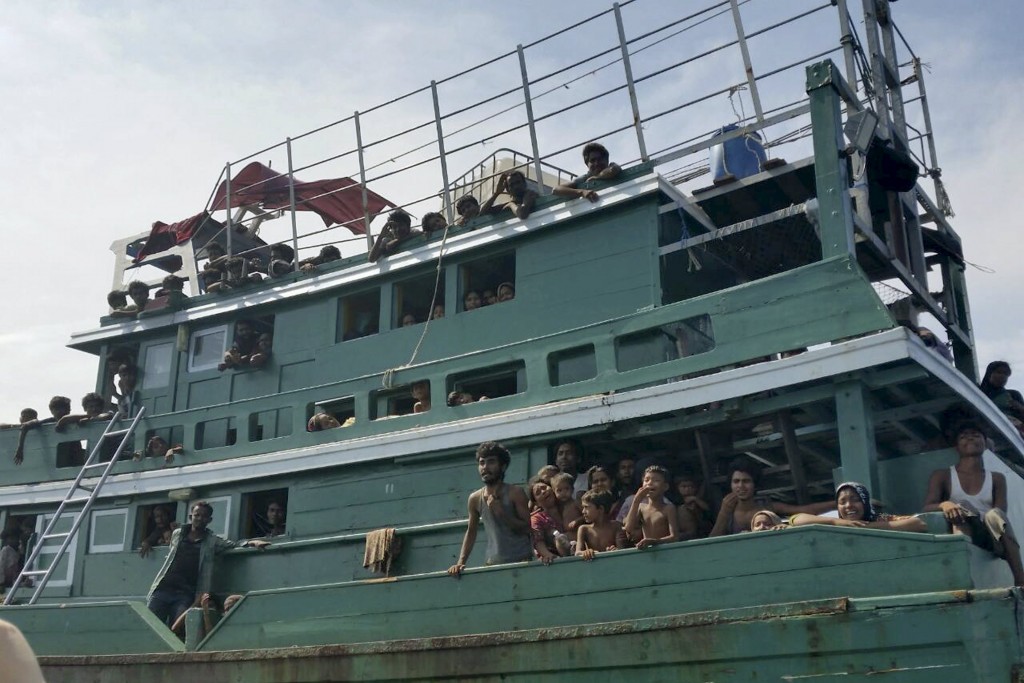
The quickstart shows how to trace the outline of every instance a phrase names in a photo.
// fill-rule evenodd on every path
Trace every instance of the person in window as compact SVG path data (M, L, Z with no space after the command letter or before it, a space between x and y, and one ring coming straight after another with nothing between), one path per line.
M614 180L621 172L621 168L616 164L611 162L608 150L598 142L590 142L582 150L583 158L588 170L585 174L575 178L572 182L558 186L553 190L553 194L560 196L579 198L584 198L591 202L596 202L599 197L597 192L590 186L592 181L607 181Z
M153 547L169 545L174 530L178 528L178 523L173 519L173 515L167 507L159 505L154 507L151 513L152 530L140 544L139 556L143 558L147 557Z
M154 435L148 441L145 452L145 457L163 458L165 464L171 464L175 456L184 453L184 448L180 443L172 446L162 437ZM142 459L137 454L136 459Z
M286 523L285 518L286 510L284 505L279 500L273 500L268 503L266 511L266 520L264 536L270 538L282 535L286 533Z
M252 322L248 320L241 320L236 323L233 343L231 347L225 354L223 360L218 366L218 371L223 371L229 368L236 368L248 366L255 351L259 337Z
M497 303L509 301L515 298L515 288L513 284L509 282L504 282L499 285L497 289Z
M479 309L482 304L482 300L478 291L474 290L468 290L464 297L464 311L469 311Z
M368 258L369 262L375 262L382 257L392 255L400 250L403 244L420 233L411 230L411 217L403 209L397 209L389 214L387 221L369 253Z
M537 193L528 188L526 177L520 170L502 173L493 194L480 206L480 214L487 214L494 213L499 214L506 210L511 211L517 218L526 219L533 210L537 197ZM500 195L507 193L511 200L496 208L495 203Z

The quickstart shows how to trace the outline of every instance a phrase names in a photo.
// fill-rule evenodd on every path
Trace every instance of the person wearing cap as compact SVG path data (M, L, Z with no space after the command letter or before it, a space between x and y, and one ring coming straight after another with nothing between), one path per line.
M958 462L949 468L932 471L923 511L942 511L953 532L965 535L976 545L1007 561L1010 567L1015 586L1024 586L1024 570L1020 555L1020 547L1007 518L1007 482L1004 474L986 470L983 458L986 447L986 437L980 424L974 421L963 421L954 430L954 446L958 455Z

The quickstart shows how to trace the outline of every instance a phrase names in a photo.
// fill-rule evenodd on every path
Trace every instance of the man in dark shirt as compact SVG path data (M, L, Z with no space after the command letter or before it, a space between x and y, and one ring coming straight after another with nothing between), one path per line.
M211 591L215 555L239 545L232 541L221 538L207 528L212 519L213 507L204 501L197 501L192 508L191 523L175 530L172 535L168 555L151 587L147 603L148 608L169 626L188 608L198 604L202 595ZM242 543L241 547L255 547L261 549L270 545L267 541L253 540Z

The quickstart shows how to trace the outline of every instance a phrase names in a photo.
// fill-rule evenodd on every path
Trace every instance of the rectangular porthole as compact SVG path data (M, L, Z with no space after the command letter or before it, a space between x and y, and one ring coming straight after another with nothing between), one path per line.
M620 336L615 341L616 365L618 371L625 372L711 351L716 346L710 316L705 314L683 320Z
M548 367L549 381L552 386L558 386L593 379L597 374L595 350L593 345L588 344L551 353L548 357Z

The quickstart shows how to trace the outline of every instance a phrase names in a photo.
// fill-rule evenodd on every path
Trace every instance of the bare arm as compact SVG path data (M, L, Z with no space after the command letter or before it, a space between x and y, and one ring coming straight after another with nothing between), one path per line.
M880 520L866 524L868 528L880 529L922 533L927 531L927 524L922 520L915 516L908 516L887 520Z
M479 518L478 505L476 504L477 496L476 492L469 496L467 503L468 512L468 524L457 562L447 570L450 575L458 577L464 568L470 554L475 543L479 522Z
M992 474L993 484L993 501L994 507L998 508L1004 512L1007 512L1007 483L1005 477L1002 473L995 472Z
M606 180L611 180L616 178L621 172L621 167L613 162L608 164L608 166L594 177L595 179Z
M949 483L947 470L935 470L930 477L927 491L923 507L923 511L929 512L934 511L946 511L943 507L943 503L949 503Z
M482 215L489 213L493 208L493 206L499 195L505 192L507 185L507 173L503 173L500 177L494 191L491 195L480 207L479 214Z
M708 537L714 537L728 535L731 527L732 519L735 510L739 500L734 493L729 493L724 497L715 523Z
M527 218L533 209L537 198L537 194L531 190L527 190L524 194L522 203L512 203L511 207L516 216L521 219Z
M375 262L383 255L385 244L387 241L391 239L391 231L389 227L385 226L381 233L377 237L369 253L368 258L369 262Z
M634 496L627 514L623 523L624 528L630 537L635 538L642 535L640 514L639 509L642 498L646 496L647 492L647 487L641 487Z
M596 551L589 547L587 536L589 525L581 525L577 531L577 546L575 555L581 557L585 560L592 560L596 555Z
M678 541L678 531L677 512L673 503L665 503L661 508L661 512L665 517L669 527L668 534L659 538L649 538L645 537L637 543L637 548L641 549L655 545Z
M846 520L838 518L823 517L807 513L796 513L790 520L790 526L797 526L810 525L814 524L851 527L864 527L869 526L869 523L857 520Z

